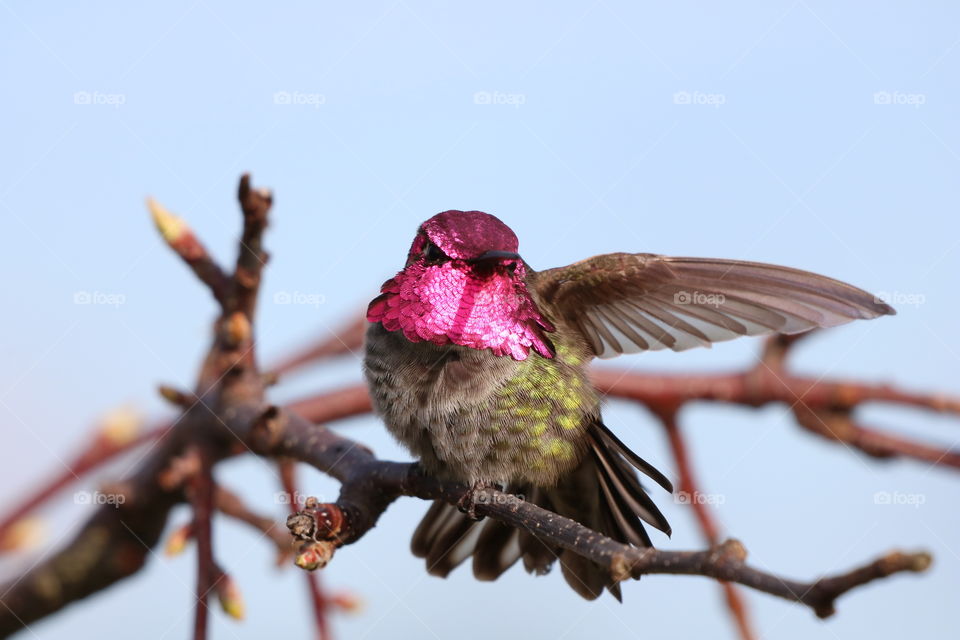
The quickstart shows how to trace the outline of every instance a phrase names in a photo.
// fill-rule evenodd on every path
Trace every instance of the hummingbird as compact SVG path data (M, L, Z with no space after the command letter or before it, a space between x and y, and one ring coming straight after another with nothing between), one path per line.
M837 280L788 267L735 260L674 257L645 253L615 253L595 256L563 267L534 271L518 253L518 236L498 218L485 212L450 210L431 217L418 228L402 270L383 284L380 293L368 306L364 370L375 409L391 432L416 458L426 474L476 487L496 486L627 545L652 547L644 523L670 536L670 525L641 484L639 472L670 493L673 487L665 475L628 448L601 420L601 397L589 382L588 367L594 359L658 349L678 351L744 336L778 333L792 334L895 313L893 309L867 292ZM494 581L519 560L530 573L544 575L558 562L566 582L582 597L595 600L605 589L622 602L620 585L608 569L539 538L535 532L472 516L472 509L434 501L416 529L411 544L414 555L425 558L429 573L443 577L471 557L475 578Z

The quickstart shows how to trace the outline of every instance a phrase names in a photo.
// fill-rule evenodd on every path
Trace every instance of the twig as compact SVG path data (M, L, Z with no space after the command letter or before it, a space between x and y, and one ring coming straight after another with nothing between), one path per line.
M762 359L755 368L745 372L698 375L643 374L606 368L596 368L591 371L592 381L599 391L607 396L639 402L656 411L696 401L715 401L754 407L780 402L790 406L800 426L814 433L843 442L873 457L901 457L927 461L947 468L960 468L960 455L948 449L914 442L908 439L869 431L851 422L833 429L822 421L823 416L844 411L847 415L866 402L884 402L949 413L960 413L960 400L941 395L912 394L890 386L797 376L768 367Z
M278 376L283 376L308 365L315 364L330 358L355 352L362 348L365 331L369 324L364 316L357 316L332 333L328 333L311 345L288 356L269 369L272 374Z
M212 457L203 448L198 446L195 451L200 460L199 472L192 476L190 484L190 497L193 508L193 531L197 546L197 568L196 605L194 625L194 640L206 640L208 628L208 596L218 577L218 569L213 559L212 538L212 513L214 506L214 486L211 473Z
M227 489L221 485L217 485L214 498L216 510L229 517L246 524L260 532L271 540L277 549L277 561L278 565L285 561L291 554L292 548L290 537L288 533L280 527L275 519L255 513L245 503L236 493Z
M346 387L290 402L286 407L291 411L300 415L311 422L320 423L330 422L354 416L366 414L373 410L367 387L361 384L356 384Z
M323 591L318 573L308 572L304 575L313 610L316 629L316 637L320 640L330 640L331 636L327 615L330 603ZM295 463L291 460L282 460L279 464L282 485L289 499L290 509L291 514L296 514L299 510L296 499L298 495L297 488Z
M222 305L226 297L229 284L229 279L186 223L154 199L148 198L147 204L156 226L161 235L170 248L188 265L200 281L206 285L215 299Z
M262 246L262 236L268 221L268 214L272 204L272 194L267 188L255 189L251 187L250 174L244 174L241 178L238 190L238 197L243 215L243 227L235 269L232 280L231 297L225 307L227 313L237 311L242 312L249 320L253 318L261 274L268 257Z
M4 538L13 526L27 516L38 509L51 499L86 475L121 455L146 443L160 439L169 431L169 424L164 424L126 440L107 437L102 433L98 433L84 449L72 459L66 462L63 471L46 481L28 495L0 518L0 539Z
M696 519L707 544L713 547L719 543L719 527L704 501L700 500L699 483L695 480L694 467L687 452L686 442L676 420L676 410L669 411L665 410L659 417L665 429L679 477L679 490L693 510ZM743 640L751 640L757 637L749 618L746 602L738 589L728 582L720 582L728 609Z

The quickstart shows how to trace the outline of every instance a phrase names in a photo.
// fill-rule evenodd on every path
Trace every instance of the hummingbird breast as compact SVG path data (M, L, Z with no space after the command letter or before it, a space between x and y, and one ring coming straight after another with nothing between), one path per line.
M529 482L541 487L553 487L562 476L576 468L587 447L585 432L599 415L599 399L586 376L586 348L578 344L566 345L553 338L558 353L551 359L532 353L524 360L492 355L491 351L407 340L400 332L386 331L380 323L371 323L367 333L364 369L375 408L393 435L412 452L430 474L462 482Z

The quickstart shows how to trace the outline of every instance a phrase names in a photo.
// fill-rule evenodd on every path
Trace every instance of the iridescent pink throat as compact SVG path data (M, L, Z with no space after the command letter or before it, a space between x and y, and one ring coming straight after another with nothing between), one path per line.
M513 278L497 271L481 277L461 262L455 260L437 264L413 263L383 285L380 296L371 302L367 314L369 322L381 322L388 331L402 331L406 338L414 342L428 341L438 345L453 344L476 349L489 349L497 356L509 355L518 361L527 359L531 347L543 357L550 358L555 354L543 331L554 331L554 327L538 311L523 283L524 264L518 264Z

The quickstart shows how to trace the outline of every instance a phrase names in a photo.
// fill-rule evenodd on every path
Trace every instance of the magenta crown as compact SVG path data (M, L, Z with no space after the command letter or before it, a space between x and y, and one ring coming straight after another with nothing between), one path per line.
M450 258L467 260L478 257L488 251L516 252L518 248L518 238L510 228L495 216L479 211L466 211L450 210L435 215L422 224L420 228L433 243Z

